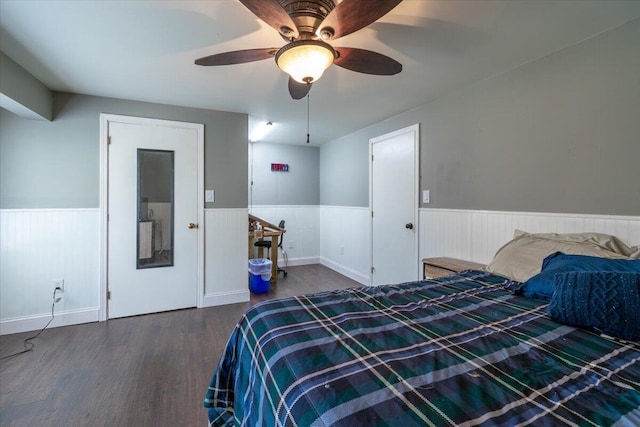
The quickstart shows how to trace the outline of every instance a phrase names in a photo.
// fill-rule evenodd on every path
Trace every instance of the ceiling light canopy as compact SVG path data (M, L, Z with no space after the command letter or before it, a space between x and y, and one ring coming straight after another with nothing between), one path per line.
M275 59L277 64L280 69L288 74L295 80L300 83L310 83L314 82L320 78L325 70L331 65L336 57L336 52L330 45L320 40L298 40L290 43L281 48L275 55Z

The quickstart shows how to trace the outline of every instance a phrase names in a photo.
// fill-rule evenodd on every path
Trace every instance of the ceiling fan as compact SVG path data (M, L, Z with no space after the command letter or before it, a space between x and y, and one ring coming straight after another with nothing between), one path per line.
M216 54L196 59L195 64L205 66L231 65L262 60L274 57L278 67L290 75L288 86L292 99L301 99L307 95L312 85L332 63L344 68L357 72L376 75L393 75L402 71L402 65L394 59L379 53L363 49L347 47L332 47L328 42L357 31L376 21L397 6L403 0L240 0L240 2L259 18L278 31L287 44L282 47L263 48L233 51Z

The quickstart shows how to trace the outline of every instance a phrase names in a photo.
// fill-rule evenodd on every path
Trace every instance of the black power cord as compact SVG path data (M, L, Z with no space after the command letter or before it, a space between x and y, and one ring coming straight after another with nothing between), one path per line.
M55 287L53 294L53 301L51 309L51 317L46 325L35 335L31 337L27 338L23 341L24 347L25 349L21 351L5 356L1 357L0 360L11 358L19 355L24 354L33 350L35 346L31 341L40 336L43 331L50 325L54 318L54 309L55 303L59 301L59 299L56 300L56 296L57 292L62 289L59 287Z

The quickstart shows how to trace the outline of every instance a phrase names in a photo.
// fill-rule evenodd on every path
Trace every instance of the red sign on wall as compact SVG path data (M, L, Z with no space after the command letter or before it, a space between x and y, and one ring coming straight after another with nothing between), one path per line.
M288 164L278 163L272 163L271 166L271 171L286 172L288 172L289 168L289 166Z

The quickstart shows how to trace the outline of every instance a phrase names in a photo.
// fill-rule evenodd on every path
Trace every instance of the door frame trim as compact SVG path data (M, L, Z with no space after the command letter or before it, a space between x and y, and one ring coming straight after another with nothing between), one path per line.
M108 317L108 304L107 300L108 282L108 223L107 219L108 207L108 146L109 122L133 124L178 127L188 129L195 129L197 133L197 220L199 226L197 230L198 239L197 248L196 299L197 307L203 307L204 299L204 244L205 240L204 213L204 125L201 124L130 116L100 113L99 189L100 257L99 321L106 321Z
M416 123L407 127L369 139L369 239L369 258L370 262L369 277L369 286L373 285L373 274L372 270L373 264L373 207L372 203L373 199L373 144L407 133L413 133L414 141L414 186L413 203L414 209L413 213L414 217L414 252L416 272L415 270L416 280L420 277L419 248L419 233L420 229L418 212L419 208L420 170L420 124Z

